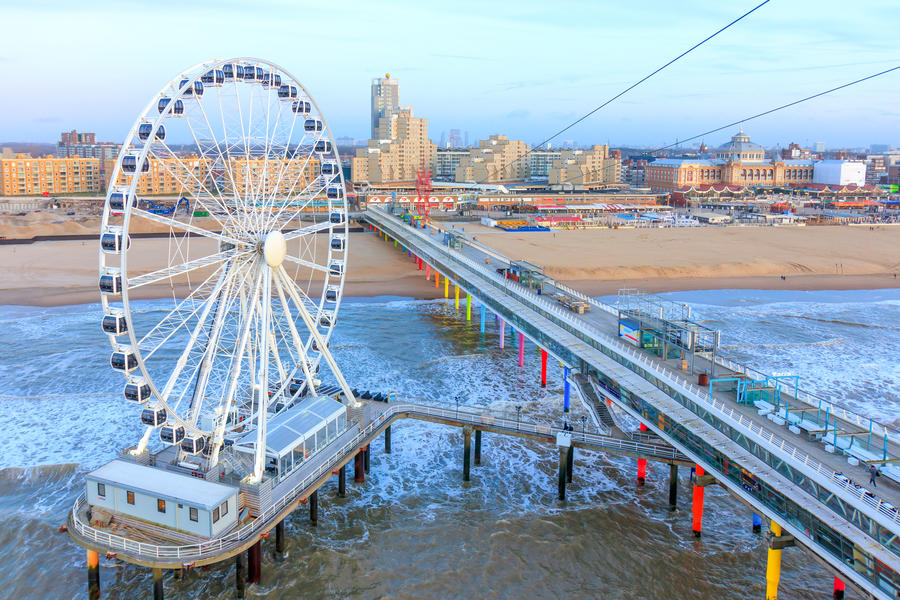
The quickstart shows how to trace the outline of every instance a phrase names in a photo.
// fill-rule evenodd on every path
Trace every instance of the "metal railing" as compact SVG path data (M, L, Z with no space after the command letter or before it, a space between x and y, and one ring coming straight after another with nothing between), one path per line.
M754 423L747 417L738 413L713 397L707 388L702 388L657 364L642 352L612 336L576 318L574 314L557 306L524 286L485 269L480 264L457 252L439 245L443 254L461 263L468 269L495 286L499 286L528 303L540 313L565 323L570 331L582 333L580 338L596 348L596 342L614 353L626 355L643 369L653 374L656 379L676 388L711 408L731 427L749 434L763 447L782 456L801 463L820 484L837 491L850 503L858 501L875 510L877 514L893 523L900 524L900 514L896 508L872 495L866 488L858 488L848 481L842 481L833 470L797 448L782 438ZM434 244L433 240L412 228L407 228L422 239ZM683 406L691 410L685 403L673 398ZM403 224L397 220L391 224Z

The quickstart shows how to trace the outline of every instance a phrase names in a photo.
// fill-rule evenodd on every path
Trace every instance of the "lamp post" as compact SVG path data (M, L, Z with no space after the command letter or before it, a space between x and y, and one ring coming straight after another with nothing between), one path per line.
M459 416L459 402L460 398L458 395L455 397L456 409L456 417L458 420Z
M517 419L517 431L519 431L519 426L520 414L522 407L521 405L516 405Z
M585 430L585 426L587 418L586 416L582 415L580 418L582 423L582 427L583 439L584 441L586 439Z

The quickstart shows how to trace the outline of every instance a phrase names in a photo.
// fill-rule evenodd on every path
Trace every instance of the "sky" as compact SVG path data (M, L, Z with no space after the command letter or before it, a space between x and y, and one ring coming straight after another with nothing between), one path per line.
M4 37L0 52L4 82L0 88L0 141L54 142L63 130L95 131L102 141L122 141L146 104L168 81L191 66L210 59L249 56L269 59L297 77L316 99L336 137L368 138L370 79L389 73L399 81L401 104L414 106L415 115L429 118L429 137L436 141L452 128L468 132L470 143L495 133L537 144L751 8L761 0L608 2L604 1L408 1L356 2L156 0L152 3L54 0L0 0ZM771 0L767 5L558 138L586 144L661 146L900 64L900 15L895 1ZM823 141L830 147L900 146L900 70L742 126L754 141L770 146ZM734 131L724 130L704 140L709 146L723 144Z

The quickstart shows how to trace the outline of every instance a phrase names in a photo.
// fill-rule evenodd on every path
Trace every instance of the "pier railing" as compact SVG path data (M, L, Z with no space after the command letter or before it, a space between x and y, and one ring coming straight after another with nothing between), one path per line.
M710 408L709 412L736 430L748 434L762 447L784 459L796 461L804 473L852 504L859 502L871 509L870 516L877 516L882 523L896 533L900 533L900 514L896 508L872 495L869 491L840 478L839 474L782 438L756 424L750 419L713 397L707 388L699 386L657 363L634 347L607 333L603 332L524 286L499 275L460 253L441 246L442 252L491 284L524 301L544 317L549 317L564 329L660 388L660 383L678 390L677 394L667 394L686 408L697 414L690 404L689 397ZM392 225L405 227L415 235L431 244L438 244L425 234L380 211L373 212L390 220ZM710 419L703 419L714 425Z
M807 406L816 408L823 412L827 410L832 417L836 417L877 434L900 439L900 431L861 414L848 407L822 397L788 381L781 381L780 388ZM618 309L613 305L603 302L547 276L553 287L575 298L587 302L592 306L612 315L618 317ZM768 380L771 376L749 365L716 355L714 364L735 373L741 373L756 380ZM454 258L462 258L469 262L483 273L491 274L481 266L460 253L455 253ZM510 287L517 287L524 291L532 292L529 288L517 282L501 278L508 282ZM492 255L511 263L511 259L496 250L490 249ZM875 447L867 441L863 443L867 449L880 451L882 447ZM477 246L482 252L488 246L472 240L471 245ZM872 431L875 425L883 432ZM496 272L490 275L499 277Z
M373 415L371 421L352 439L333 451L329 459L308 475L252 521L219 538L197 544L165 545L139 541L92 526L79 518L79 514L86 506L86 497L83 492L77 499L69 515L68 524L84 539L113 551L120 551L136 558L185 563L228 553L235 550L274 526L277 518L292 504L298 502L320 479L333 473L335 467L371 440L374 434L389 421L401 417L431 417L474 426L488 426L493 429L532 435L552 440L563 429L552 425L521 421L466 407L457 409L409 403L388 403ZM675 449L665 444L620 439L588 431L572 431L572 441L604 451L636 454L665 461L683 461L688 460Z

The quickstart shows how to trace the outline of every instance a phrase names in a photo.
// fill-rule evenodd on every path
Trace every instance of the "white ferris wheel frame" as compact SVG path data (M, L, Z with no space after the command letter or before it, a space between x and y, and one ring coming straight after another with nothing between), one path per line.
M315 393L315 376L323 359L336 379L349 403L355 406L356 400L336 364L328 348L343 296L348 253L349 225L347 201L337 145L325 118L312 96L296 77L280 66L266 60L249 57L211 60L191 67L171 80L148 103L128 133L112 172L103 213L102 232L110 230L110 219L116 212L110 208L110 196L116 191L121 194L126 188L121 227L122 247L118 253L118 274L122 277L120 294L100 294L105 316L120 311L125 317L128 344L121 344L119 335L107 334L114 350L126 348L132 352L137 363L133 371L141 374L139 379L126 372L127 381L141 381L149 385L152 405L165 409L168 417L165 424L184 428L185 435L200 436L212 444L209 466L216 464L223 441L227 422L236 397L240 368L254 321L254 312L261 312L260 321L267 324L267 335L260 335L263 347L256 357L259 363L258 378L252 382L258 390L250 390L254 397L258 391L256 419L241 425L255 425L257 432L257 455L253 478L260 479L264 458L267 411L285 392L299 370L309 391ZM306 174L306 166L315 154L315 143L327 139L332 149L317 157L338 166L328 181L319 182L318 188L296 212L298 221L304 209L321 196L327 200L326 221L287 232L283 238L303 241L307 238L327 229L326 258L323 265L302 259L302 247L299 257L284 257L310 270L310 283L313 279L312 269L324 272L321 294L317 303L297 285L281 264L274 268L267 266L260 240L239 237L251 228L258 234L265 233L267 225L264 211L248 211L248 201L238 191L233 169L226 169L234 186L232 199L235 203L235 215L228 211L221 194L216 196L194 175L195 182L211 197L202 199L199 193L190 198L189 212L216 202L225 209L222 215L233 220L223 224L211 209L209 214L220 224L221 234L194 225L191 217L186 224L175 219L177 208L173 210L171 219L137 208L137 189L143 166L150 160L151 147L161 142L173 158L178 156L164 142L157 139L157 131L171 118L187 119L200 161L209 170L214 163L207 163L203 145L191 126L187 109L190 102L199 106L217 149L224 143L226 153L217 155L229 162L233 157L220 93L219 103L225 140L217 140L200 98L187 94L203 76L230 64L264 69L274 81L274 75L279 73L284 84L297 86L299 100L309 102L312 110L299 116L301 122L313 116L322 122L321 131L316 131L302 173ZM218 278L202 305L203 311L188 344L162 390L147 368L132 316L129 291L143 285L174 280L175 276L216 264L220 265L211 275L188 291L182 303L208 286L213 276ZM219 418L213 430L202 429L198 423L203 399L190 409L190 414L177 413L168 396L181 370L214 303L236 299L222 288L235 285L241 287L241 308L243 317L238 323L244 327L234 349L232 367L224 398L219 399ZM150 273L128 277L128 262L131 216L135 215L170 226L169 266ZM275 341L271 311L274 306L279 307L291 318L290 302L294 305L307 335L298 332L293 318L285 319L299 359L281 383L277 393L270 399L268 379L271 355L269 345ZM177 230L188 239L191 233L219 241L219 251L202 259L189 260L173 266L171 244ZM284 163L298 117L297 111L293 111L293 121L282 159L282 170L269 198L269 211L279 209L270 225L276 229L288 203L276 207L279 187L286 168ZM218 310L206 338L212 346L217 346L222 324L218 323L229 310ZM259 186L266 190L271 136L267 114L266 128L265 165ZM116 272L109 254L100 247L99 264L101 276ZM246 151L243 158L251 159L249 144L253 138L251 114L246 135L243 129L243 115L239 115L242 138ZM150 435L159 426L148 426L135 452L142 452L147 445ZM134 173L124 173L122 165L125 156L136 156ZM238 86L246 84L235 77L223 85L234 85L239 113L241 109ZM140 125L153 124L145 141L138 136ZM343 241L337 260L331 242L338 235ZM128 175L128 186L118 186L120 172ZM340 191L336 199L325 192L332 185ZM336 301L325 301L328 290L337 291ZM182 102L183 115L173 115L178 100ZM336 212L344 216L339 224L332 222L331 215ZM176 301L176 306L163 318L162 323L182 306ZM301 201L301 196L292 197L296 180L286 198ZM341 266L337 274L330 268L335 259ZM158 108L162 98L168 98L168 103L161 112ZM290 160L300 152L302 135ZM322 315L328 315L328 325L322 325ZM267 85L269 95L278 86ZM210 368L201 371L197 370L209 378ZM284 369L279 359L278 369L283 375ZM113 307L116 300L121 302L121 308ZM211 351L214 359L218 348L213 347ZM150 354L162 347L167 337ZM193 392L202 379L199 374ZM246 358L252 366L252 354ZM319 173L313 181L324 178ZM200 359L205 359L207 354L205 349ZM251 112L253 98L251 89L250 104ZM253 183L248 170L248 183ZM244 277L237 282L239 272ZM206 380L200 392L205 392ZM196 315L197 308L189 316Z

